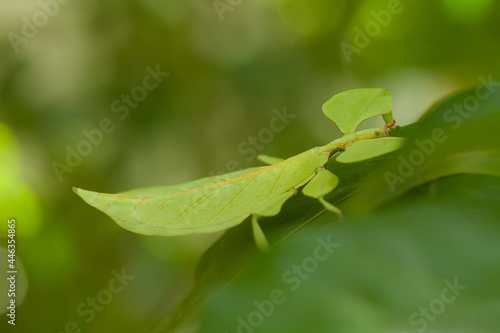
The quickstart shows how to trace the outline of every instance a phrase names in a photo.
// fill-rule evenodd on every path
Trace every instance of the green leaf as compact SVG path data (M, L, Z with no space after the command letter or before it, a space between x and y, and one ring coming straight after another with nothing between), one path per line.
M386 138L382 138L370 140L357 141L349 147L343 153L339 154L335 161L342 163L350 163L357 162L369 159L390 153L399 149L403 147L405 140L404 138L392 137L388 137Z
M500 178L485 176L460 175L440 179L434 184L428 184L365 216L337 225L330 214L323 215L315 222L273 248L269 254L257 258L228 285L206 303L197 319L198 332L237 332L241 323L261 323L255 332L267 333L282 332L294 333L313 332L361 332L368 333L391 332L414 332L416 327L409 318L426 318L413 315L423 309L433 309L437 300L443 300L443 294L456 297L446 305L446 313L435 311L432 317L438 320L427 323L433 332L475 332L494 333L498 325L499 298L498 277L500 273L500 243L497 238L500 233L500 210L496 207L500 198ZM454 294L447 290L450 284L462 286Z
M337 125L341 132L345 134L354 132L359 125L365 120L378 115L389 115L392 111L391 95L389 91L383 89L373 88L367 89L357 89L345 91L334 96L329 100L323 104L322 108L325 115Z

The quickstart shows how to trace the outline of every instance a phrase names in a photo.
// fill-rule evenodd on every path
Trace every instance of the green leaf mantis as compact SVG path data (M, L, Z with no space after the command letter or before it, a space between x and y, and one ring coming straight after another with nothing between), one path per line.
M109 194L94 192L77 188L73 189L84 201L107 214L120 226L130 231L144 235L171 236L199 233L212 233L236 226L251 216L254 236L257 246L264 251L269 247L267 240L258 223L258 218L278 215L284 203L302 187L302 193L319 201L325 209L342 217L341 210L325 200L324 196L334 190L339 182L338 177L324 168L333 151L346 150L336 157L339 162L348 163L369 159L399 149L403 144L403 138L388 137L387 131L396 124L393 119L390 93L382 89L356 89L343 92L333 97L323 105L323 112L330 119L335 122L344 135L340 138L324 146L316 147L285 160L262 155L260 160L271 165L242 170L219 176L205 178L172 186L137 189L117 194ZM367 119L381 114L387 124L382 127L354 132L360 123Z

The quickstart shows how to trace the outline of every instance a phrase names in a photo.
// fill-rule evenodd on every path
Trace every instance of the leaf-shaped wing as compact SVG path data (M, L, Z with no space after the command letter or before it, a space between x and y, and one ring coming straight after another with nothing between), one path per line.
M375 139L369 140L364 140L355 142L336 158L336 161L343 163L350 163L357 162L370 159L379 156L386 154L399 149L404 145L405 139L396 137L386 137L384 138Z
M359 125L366 119L379 115L386 115L392 112L391 96L389 91L377 88L369 88L367 89L357 89L345 91L334 96L329 100L323 104L322 109L325 115L336 124L342 133L353 133Z
M130 231L142 234L168 236L214 232L226 229L239 224L252 213L262 209L276 198L291 192L310 178L318 167L326 163L329 152L313 149L277 164L262 168L252 168L217 177L211 177L173 186L147 188L129 191L118 194L108 194L76 189L74 191L89 204L102 211L114 219L117 224Z
M183 217L195 207L204 211L213 210L215 203L208 198L220 188L219 184L247 175L257 172L263 167L256 167L218 176L202 178L194 181L167 186L141 188L114 194L101 193L74 188L75 192L90 205L100 210L112 218L117 224L130 231L142 234L151 235L161 234L170 235L176 235L189 234L195 232L193 227L189 228L183 221ZM179 223L175 223L172 230L161 232L169 218L177 218ZM205 219L201 215L196 221Z
M174 185L150 187L140 188L118 193L119 194L127 196L144 197L156 197L171 194L202 187L214 184L232 179L243 176L263 168L264 167L257 167L253 168L244 169L229 173L210 177L206 177L196 180L179 184Z

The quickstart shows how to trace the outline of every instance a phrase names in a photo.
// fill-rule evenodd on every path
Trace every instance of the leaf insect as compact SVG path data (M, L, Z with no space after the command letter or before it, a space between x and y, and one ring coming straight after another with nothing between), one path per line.
M120 226L130 231L144 235L167 236L185 235L196 233L212 233L233 227L241 223L250 216L255 242L261 250L269 250L269 244L258 222L259 218L279 215L282 205L301 188L303 194L316 199L329 211L342 216L341 210L325 200L324 196L334 190L339 182L339 178L325 167L332 153L339 150L345 150L335 159L342 163L349 163L372 158L399 149L403 144L403 138L387 137L387 131L396 124L392 115L391 97L389 92L383 89L370 88L350 90L335 95L322 106L324 114L338 126L343 136L323 146L316 147L284 160L264 155L260 156L260 160L271 165L241 170L220 176L205 178L172 186L143 188L115 194L98 193L77 188L73 189L84 201L108 215ZM382 114L386 125L380 128L367 129L355 132L356 128L365 120Z

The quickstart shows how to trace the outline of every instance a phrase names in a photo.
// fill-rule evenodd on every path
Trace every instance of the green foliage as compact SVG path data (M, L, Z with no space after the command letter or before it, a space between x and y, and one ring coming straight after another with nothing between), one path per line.
M236 332L241 323L259 323L259 312L263 323L255 327L256 332L288 332L292 333L315 332L364 332L368 333L411 332L426 328L430 331L470 332L493 333L498 330L498 319L493 314L498 313L499 307L496 301L500 296L498 285L500 252L499 233L500 210L496 206L500 197L500 178L474 175L458 175L427 183L367 215L339 226L325 213L295 234L274 247L269 255L254 257L247 267L205 305L197 319L201 326L199 332ZM452 299L441 314L438 304L449 281L453 285L455 280L464 289L444 294ZM316 259L315 252L322 242L331 242L333 252L329 253L322 249ZM272 291L282 291L280 302L270 303ZM434 321L426 321L419 309L430 309L429 314ZM480 245L471 240L470 235L482 239ZM485 272L481 277L477 271Z
M399 126L415 122L424 110L448 93L477 84L479 75L499 78L499 1L487 0L402 1L403 12L389 18L384 14L388 9L388 0L293 0L255 1L217 0L229 6L221 23L213 1L45 1L3 1L0 77L0 203L5 221L12 216L18 219L19 260L25 267L30 289L18 312L17 332L54 332L77 331L97 333L118 332L141 332L176 303L189 284L193 266L219 233L165 238L132 234L115 225L108 216L88 206L69 190L72 185L114 193L142 186L181 183L202 177L260 165L255 156L261 153L282 157L289 157L342 135L318 110L333 92L375 85L392 91ZM408 267L422 285L434 285L421 262L433 262L433 267L445 267L453 261L450 251L456 251L465 263L470 258L484 265L463 265L477 281L475 305L498 301L490 280L498 276L485 261L496 250L487 239L497 237L498 231L479 223L459 224L452 220L443 234L432 210L420 210L421 220L435 226L415 234L423 252L435 234L462 238L458 248L443 241L443 248L432 248L432 255L407 257ZM433 161L439 166L416 171L408 186L439 177L443 171L493 173L499 157L491 150L478 151L478 147L489 144L484 138L498 142L497 137L463 131L453 141L477 147ZM90 322L76 312L79 305L108 285L111 270L125 268L137 277ZM374 324L394 308L378 307L379 314L371 315L359 300L379 298L362 286L342 291L341 314L357 316L334 332L349 333L363 320ZM397 299L398 284L415 285L399 278L401 271L385 269L396 257L383 253L372 266L365 264L372 258L373 246L358 246L357 255L344 258L380 273L380 279L392 282L382 292ZM413 253L414 242L397 240L416 229L403 227L400 234L386 223L385 215L380 213L359 229L367 228L366 237L352 234L363 245L377 232L387 235L387 239L374 238L373 243L398 242L394 254ZM386 159L342 165L332 157L330 168L343 174L335 192L351 193L349 189ZM220 259L238 253L254 248L250 220L229 232L246 231L206 262L222 262L213 268L223 271L232 263ZM239 144L259 135L262 128L273 124L274 110L286 107L295 118L283 127L281 121L275 122L274 140L256 143L253 150L240 151ZM142 89L148 66L171 74L143 99ZM322 205L299 193L285 204L283 214L288 214L291 205L320 210ZM306 304L290 321L317 309L330 292L327 285L318 297ZM499 311L490 312L485 309L481 318L468 311L461 316L483 324L498 316ZM347 227L363 207L352 203L352 209L342 204L347 217L341 228ZM114 132L91 136L104 120L113 122ZM341 47L344 42L361 49L347 62ZM229 314L237 299L205 310ZM61 183L52 166L55 161L66 165ZM268 289L270 281L255 279L252 291ZM408 127L397 130L408 135L410 145L419 134ZM11 46L12 33L22 37L18 52ZM367 204L381 199L376 184ZM430 326L425 332L465 331ZM382 124L378 116L361 124L376 127ZM342 271L367 274L346 264ZM277 218L260 219L263 229ZM446 315L455 315L455 303L446 309ZM1 321L0 330L9 332L6 321ZM273 251L277 251L276 240L269 235ZM7 222L0 224L0 233L6 233ZM464 205L456 203L455 211L462 212ZM21 302L23 290L18 289L17 302ZM418 300L415 295L405 294L405 299ZM369 285L370 274L360 283ZM396 192L405 185L396 183ZM248 237L251 243L238 243ZM73 320L79 326L69 329ZM302 236L296 243L307 243ZM306 332L316 328L312 322ZM345 306L357 302L360 307Z
M282 303L274 303L270 316L262 315L263 321L258 327L259 332L285 331L290 332L329 332L346 329L365 332L409 331L422 328L423 322L409 323L409 316L440 296L446 281L457 281L468 287L457 304L447 305L455 309L446 312L438 322L425 322L436 330L445 329L493 333L497 327L492 318L482 314L498 312L496 302L476 303L476 297L499 298L497 284L499 253L498 241L500 213L497 204L500 199L500 150L498 135L494 128L500 121L500 92L494 93L459 123L449 118L452 105L461 103L475 92L470 90L447 99L428 112L421 122L397 130L397 134L406 138L408 143L404 148L389 155L357 163L343 164L332 159L327 167L338 175L340 182L336 190L325 198L340 207L351 218L341 225L318 204L300 195L294 197L285 204L282 213L261 223L272 248L271 254L261 255L254 248L247 223L227 231L204 255L198 265L191 291L178 306L156 325L155 332L175 332L194 318L204 332L222 331L235 332L243 319L248 325L248 316L257 310L255 304L270 299L273 291L280 290ZM290 273L292 265L306 265L306 259L312 257L317 246L326 242L340 245L323 261L317 260L302 277ZM479 158L483 167L473 168L472 158ZM472 244L468 239L471 234L483 244ZM392 183L389 172L403 179ZM359 309L371 320L359 320ZM412 165L417 156L424 156L417 165ZM479 138L464 144L464 137ZM400 174L408 166L405 161L409 163L408 174ZM484 275L475 275L476 271L488 272ZM301 316L301 321L289 320ZM303 311L306 304L310 311Z

